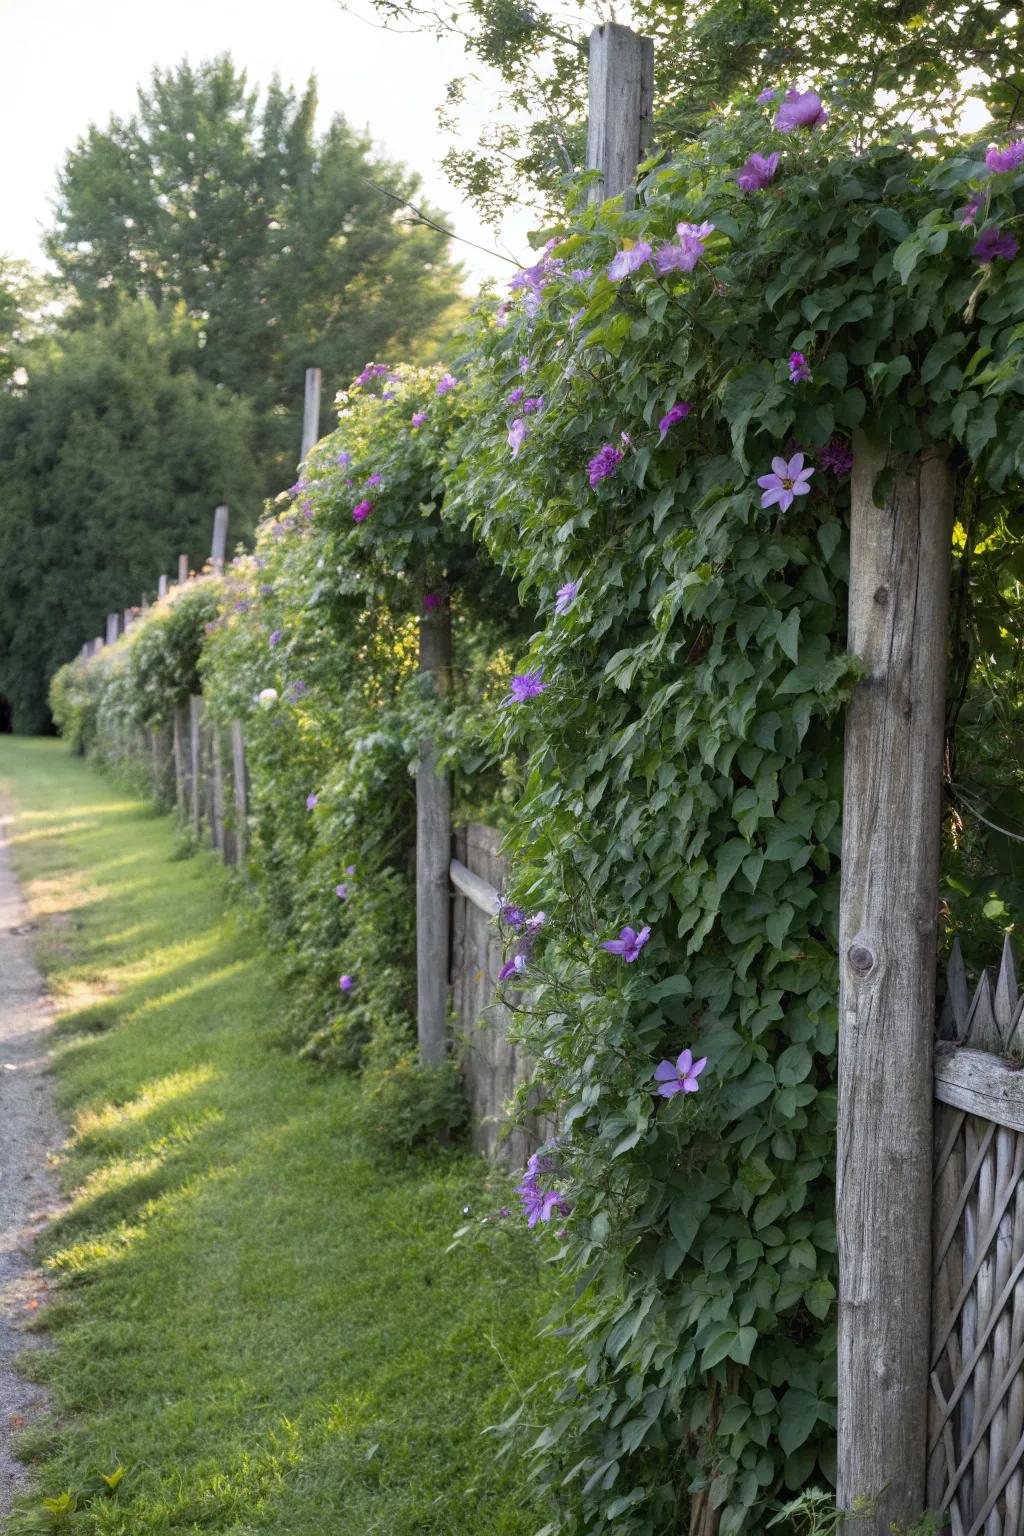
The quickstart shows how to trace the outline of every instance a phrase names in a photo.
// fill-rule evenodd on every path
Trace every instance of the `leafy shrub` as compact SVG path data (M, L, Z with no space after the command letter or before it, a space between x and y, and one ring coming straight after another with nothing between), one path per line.
M357 1112L357 1125L365 1139L383 1153L407 1153L421 1148L436 1147L464 1129L468 1111L462 1080L456 1067L450 1063L435 1067L422 1067L410 1052L393 1061L369 1067L363 1076L363 1090Z

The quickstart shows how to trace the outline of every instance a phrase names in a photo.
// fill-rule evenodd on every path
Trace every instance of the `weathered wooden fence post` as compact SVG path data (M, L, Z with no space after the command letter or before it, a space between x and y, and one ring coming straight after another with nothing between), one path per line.
M189 563L187 554L179 554L178 561L178 573L177 580L178 584L183 584L187 582L189 577Z
M603 173L590 187L590 201L599 201L625 194L626 206L632 206L634 179L649 137L653 105L654 40L635 34L630 28L611 21L591 32L589 42L589 91L587 169Z
M233 784L235 811L235 838L237 862L244 867L247 849L247 823L248 791L247 770L243 729L240 721L232 720L230 729L232 750Z
M321 370L317 368L307 368L305 374L304 418L301 444L300 463L304 463L319 437L319 425L321 382Z
M438 744L429 736L421 744L416 784L417 1004L419 1055L423 1065L440 1065L446 1058L450 952L450 909L449 871L452 852L451 792L449 776L437 772ZM452 656L451 617L446 595L430 594L441 600L423 608L420 621L419 668L437 697L444 697L449 690Z
M110 646L117 640L119 632L119 615L115 612L107 615L106 622L106 630L105 643Z
M887 449L859 434L854 443L848 645L865 669L852 697L847 716L839 946L840 958L837 1229L840 1272L838 1486L840 1508L851 1509L858 1498L874 1502L871 1516L846 1523L852 1536L888 1536L893 1522L911 1525L924 1509L931 1274L933 1046L945 680L954 490L946 455L939 447L889 466L895 476L879 507L873 486L887 464Z
M166 574L161 574L158 578L158 587L157 592L158 598L162 598L167 595L168 587L168 578Z
M226 503L216 506L214 518L211 552L211 565L214 571L219 574L223 572L226 555L229 509Z
M204 781L202 739L203 697L194 695L189 697L189 743L191 770L190 778L191 796L191 822L194 838L199 839L203 816Z

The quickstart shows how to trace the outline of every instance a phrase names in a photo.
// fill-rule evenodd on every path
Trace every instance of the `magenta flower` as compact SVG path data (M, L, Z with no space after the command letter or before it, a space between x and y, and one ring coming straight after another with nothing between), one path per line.
M699 1088L698 1078L707 1064L707 1056L694 1063L690 1049L685 1049L674 1063L666 1059L659 1063L654 1072L654 1077L658 1085L656 1092L663 1097L670 1098L679 1093L695 1093Z
M659 441L663 441L669 430L678 422L687 418L693 409L689 402L681 401L672 405L668 411L659 421Z
M795 453L789 463L779 455L772 460L773 473L759 477L757 482L764 492L761 499L761 507L766 508L777 504L783 513L792 505L795 497L809 494L808 478L815 472L812 466L804 467L804 454Z
M819 453L819 464L822 469L838 477L851 471L853 466L853 457L850 443L842 436L836 434Z
M799 128L812 129L827 121L828 114L818 93L813 90L801 93L794 90L789 90L774 119L774 126L778 131L787 133Z
M339 977L339 988L344 992L349 992L354 986L354 978L348 974L344 974Z
M314 793L310 793L307 798L306 805L307 810L311 810L317 807L318 801L318 796Z
M605 444L593 458L589 461L587 466L590 488L595 488L603 480L614 474L623 457L622 452L610 444Z
M424 610L428 612L436 610L442 606L444 600L442 594L432 592L428 592L424 596L423 602Z
M338 884L335 888L335 893L339 900L346 901L348 897L348 893L346 885L342 884Z
M268 642L269 646L274 647L281 641L283 632L279 630L275 630L270 634Z
M510 694L505 703L517 702L521 703L540 694L547 689L549 685L543 681L543 673L540 669L513 676L510 683Z
M544 405L544 401L543 397L531 397L524 400L523 405L524 414L532 414L542 412Z
M574 581L569 581L557 590L554 612L556 616L560 616L566 612L578 594L579 584Z
M523 418L517 418L510 426L507 436L507 440L513 458L517 457L529 432L529 426Z
M1019 244L1013 236L1000 230L998 226L989 226L981 234L972 249L972 254L980 265L988 265L997 260L1013 261L1019 250Z
M647 242L641 240L617 253L608 267L607 274L612 281L618 281L635 272L651 260L652 250Z
M360 523L366 520L372 512L372 501L365 499L358 502L352 510L352 518L355 522Z
M457 387L459 381L447 371L436 384L436 395L444 395Z
M1024 162L1024 140L1010 142L1004 149L990 148L986 154L986 165L993 173L1004 173L1017 170Z
M760 92L756 98L757 104L766 104L776 99L778 93L775 88L766 88Z
M791 351L788 360L790 383L809 382L813 379L813 375L804 355L798 351Z
M523 386L517 386L510 391L507 397L507 403L514 405L518 405L522 400L526 391Z
M737 185L745 192L761 190L771 182L777 169L780 157L777 151L766 156L754 151L748 158L741 169L736 174Z
M622 956L626 963L634 963L650 937L651 928L647 924L638 932L628 925L620 929L619 938L603 942L600 947L613 954Z

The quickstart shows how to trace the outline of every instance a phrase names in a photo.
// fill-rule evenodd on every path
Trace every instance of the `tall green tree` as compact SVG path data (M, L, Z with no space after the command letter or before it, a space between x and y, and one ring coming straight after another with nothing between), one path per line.
M56 667L73 656L86 639L103 632L104 615L154 590L159 572L169 571L179 551L190 552L197 563L208 550L214 504L224 501L237 510L255 504L255 473L250 454L252 423L249 407L195 374L192 364L196 351L192 325L180 314L159 311L149 300L123 301L110 320L79 330L37 357L24 388L0 396L0 694L9 702L15 730L30 732L46 727L48 681Z
M47 249L76 297L73 324L108 315L122 296L145 297L160 308L182 306L201 331L196 367L202 376L247 398L254 408L263 492L276 493L292 480L300 439L304 368L319 364L325 375L323 427L328 426L329 400L369 359L428 356L459 299L460 273L449 261L447 235L420 223L402 204L418 200L419 178L402 167L374 156L370 141L336 116L321 136L314 129L317 95L313 80L299 94L273 81L262 97L226 55L204 64L155 71L132 116L91 129L68 156L59 179L59 201Z
M0 255L0 389L10 383L24 360L39 325L39 316L46 299L46 283L26 262Z

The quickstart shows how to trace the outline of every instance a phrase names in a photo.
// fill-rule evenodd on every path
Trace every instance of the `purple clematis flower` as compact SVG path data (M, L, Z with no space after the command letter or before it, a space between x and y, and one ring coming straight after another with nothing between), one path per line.
M424 610L428 612L436 610L442 606L444 600L442 594L432 592L428 592L424 596L423 602Z
M813 375L804 355L798 351L791 351L788 360L790 383L808 382L812 380Z
M531 1229L540 1221L548 1221L553 1214L568 1215L572 1211L563 1194L552 1188L544 1188L557 1176L551 1147L544 1147L530 1157L521 1184L516 1187Z
M754 151L748 158L741 169L736 174L736 182L742 191L749 192L761 190L771 182L776 172L780 157L777 151L766 156Z
M853 466L853 458L850 442L840 435L835 435L819 453L819 462L822 469L838 477L851 471Z
M422 411L413 413L411 420L411 425L415 428L422 427L426 422L428 418L427 413Z
M554 611L556 616L560 616L566 612L578 594L579 584L574 581L569 581L557 590Z
M638 932L628 925L621 929L618 939L605 941L599 946L610 953L622 956L626 963L634 963L649 939L651 930L647 924Z
M507 397L507 402L512 405L518 405L523 399L526 389L522 386L517 386L510 391Z
M366 520L372 512L372 501L364 499L356 504L352 510L352 518L355 522L360 523Z
M344 883L336 885L335 892L339 900L344 901L348 900L348 892L347 887Z
M336 457L335 463L341 467L348 467L352 461L352 455L347 451L341 451Z
M1013 236L1000 230L998 226L989 226L981 234L972 249L972 254L980 265L988 265L997 260L1013 261L1019 252L1019 244Z
M344 974L339 977L339 988L344 992L350 991L354 986L354 978L348 974Z
M521 703L540 694L550 686L544 680L540 669L513 676L510 683L510 694L507 703L516 702Z
M812 129L827 121L828 114L818 93L812 90L803 93L789 90L774 119L774 126L778 131L786 133L802 128Z
M619 281L635 272L652 259L652 249L647 242L641 240L617 253L607 269L607 276L613 281Z
M613 475L622 459L622 452L610 444L605 444L593 458L589 461L587 467L590 487L595 489L599 482Z
M306 805L307 810L313 810L318 805L318 796L314 793L310 793L307 798Z
M498 982L509 980L513 976L522 973L527 968L528 958L525 953L519 952L513 955L502 967L498 974Z
M281 641L283 632L279 630L275 630L270 634L268 642L269 646L274 647Z
M796 453L789 462L777 455L772 461L772 473L758 478L758 484L763 490L761 505L765 508L777 504L783 513L791 507L795 498L809 493L808 479L815 472L812 466L804 467L804 454Z
M522 418L517 418L510 426L507 436L507 441L510 448L512 459L517 457L530 430L527 422Z
M511 903L502 903L499 908L498 919L511 927L514 931L519 932L526 921L525 914L521 908Z
M757 104L766 104L776 99L778 93L776 89L768 87L761 91L756 98Z
M530 365L530 360L528 355L521 355L518 364L520 373L525 375L529 371Z
M1012 142L1002 149L990 148L986 154L986 165L993 173L1003 173L1015 171L1024 163L1024 140L1018 140Z
M436 384L436 395L443 395L451 391L457 387L459 381L447 371Z
M374 487L378 485L382 482L382 474L375 472L368 476L365 483L369 487Z
M346 874L353 877L356 873L356 866L352 865L346 867Z
M654 1077L658 1085L656 1092L667 1099L679 1093L690 1093L697 1092L699 1088L698 1078L707 1064L707 1056L694 1063L691 1051L687 1049L680 1054L675 1063L666 1059L659 1063L654 1072Z
M984 201L983 195L979 192L972 197L958 212L961 230L973 227Z
M667 243L661 246L656 254L655 263L658 271L663 274L673 271L692 271L705 252L705 241L716 226L705 220L700 226L685 221L677 225L678 244Z
M523 401L523 407L524 413L528 415L541 412L544 406L544 401L543 397L529 397Z
M689 402L681 401L672 405L668 411L659 421L659 442L663 441L669 430L678 422L687 418L693 409Z

